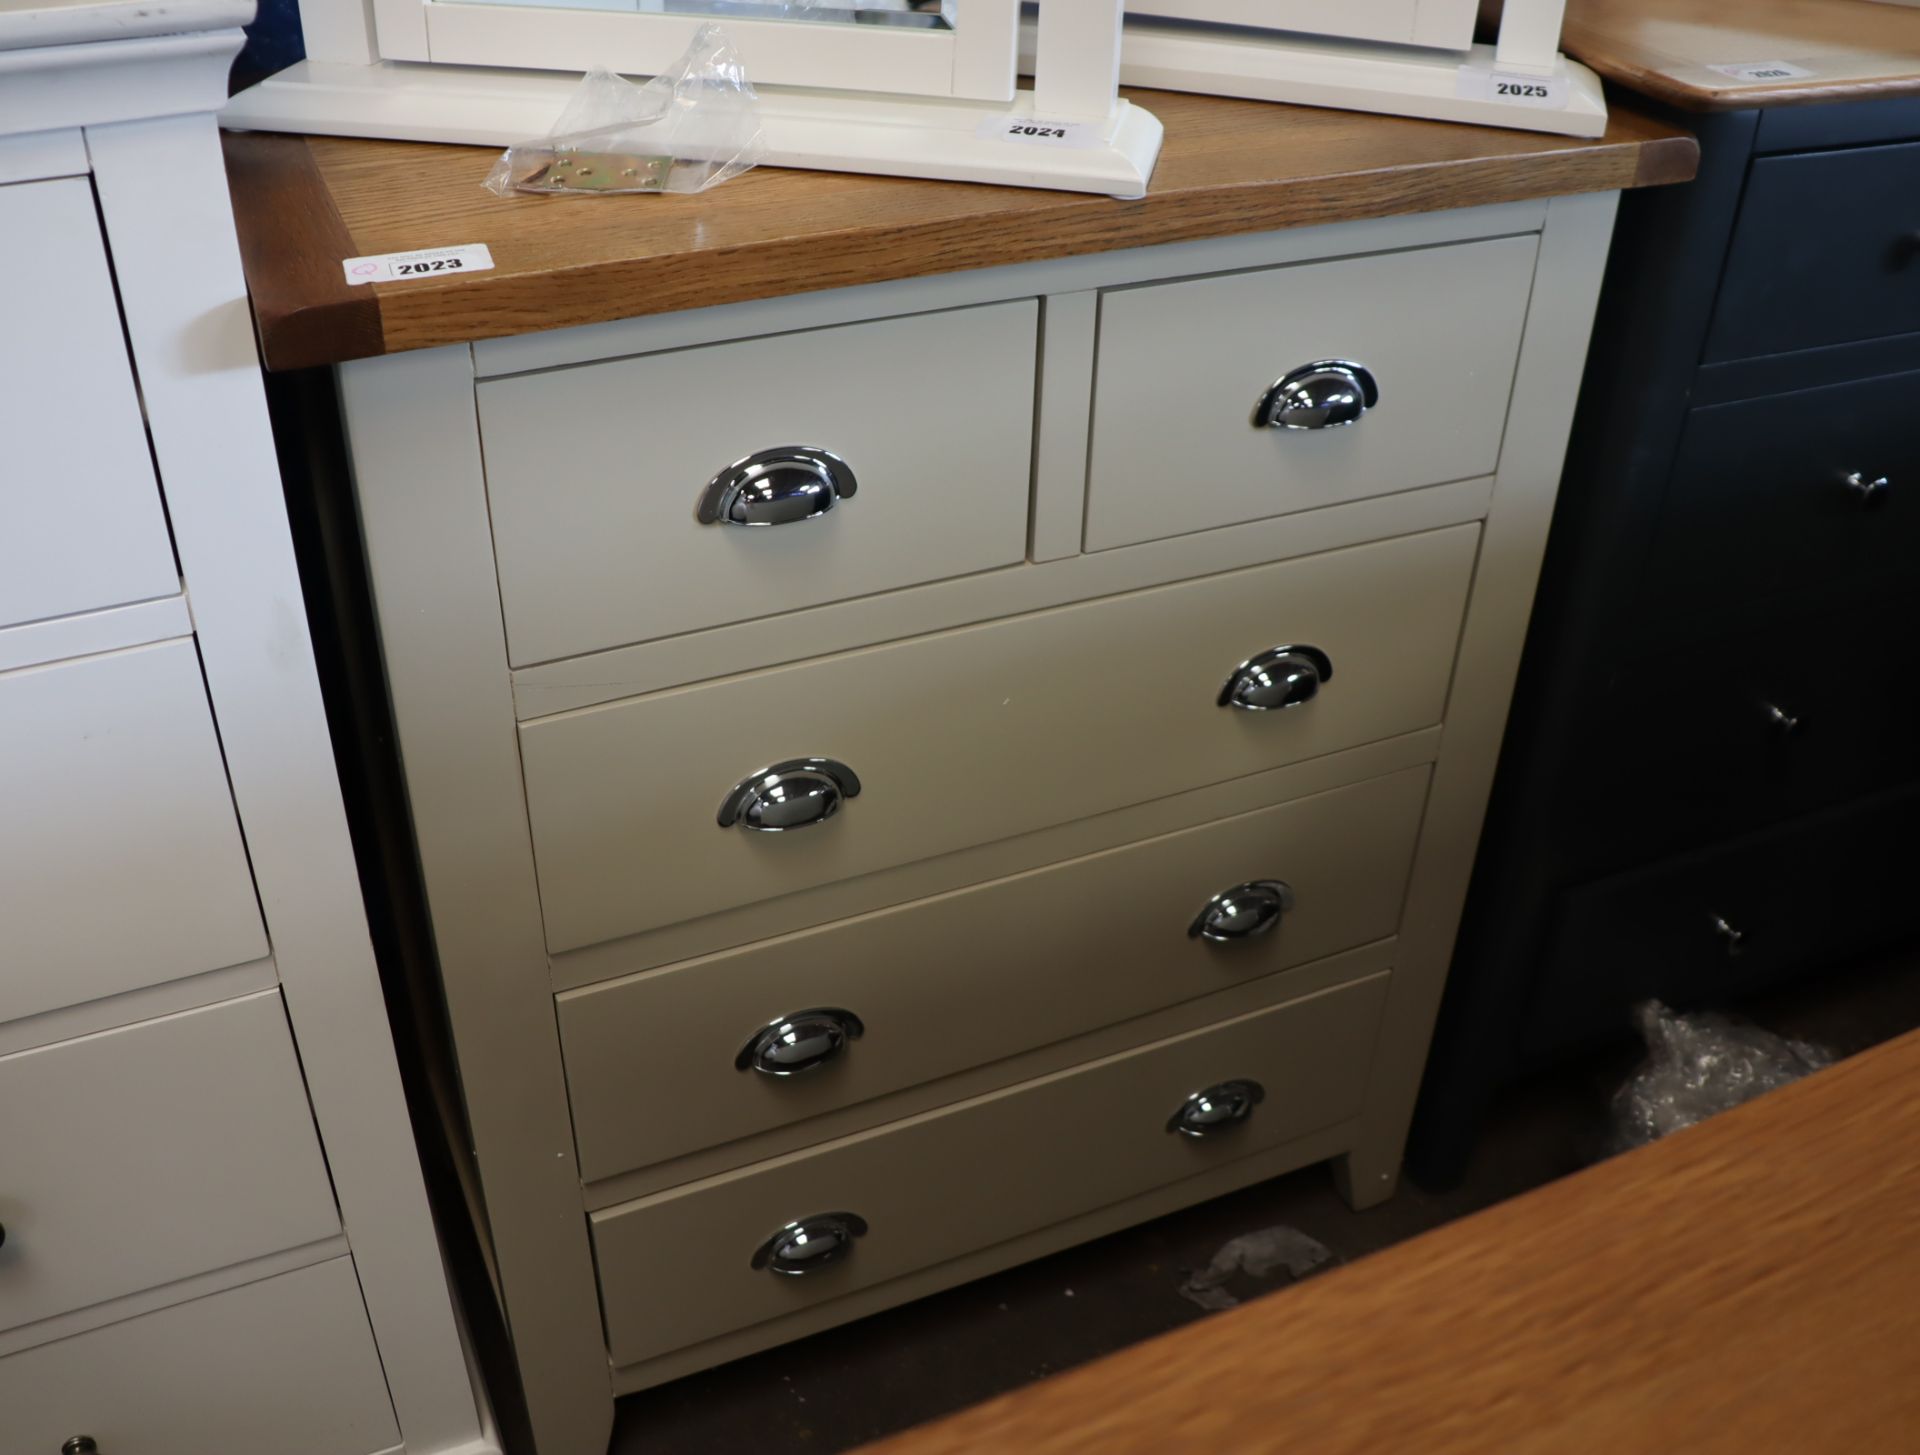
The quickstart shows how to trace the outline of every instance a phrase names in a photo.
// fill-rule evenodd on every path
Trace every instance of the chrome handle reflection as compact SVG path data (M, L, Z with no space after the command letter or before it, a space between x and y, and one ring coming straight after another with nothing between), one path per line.
M1244 882L1213 896L1190 924L1187 936L1218 943L1228 943L1250 939L1269 933L1293 907L1294 897L1290 886L1278 879Z
M1890 487L1889 477L1883 476L1870 478L1863 472L1848 472L1843 478L1843 482L1849 490L1853 491L1861 504L1871 507L1882 503Z
M740 1051L735 1060L736 1070L751 1070L773 1077L790 1077L818 1069L844 1054L850 1042L864 1035L864 1026L859 1016L842 1008L823 1007L799 1011L776 1019L754 1035Z
M1724 950L1729 958L1737 957L1744 951L1745 934L1733 926L1725 917L1716 914L1710 916L1711 926L1714 934L1722 941Z
M1313 362L1294 369L1275 382L1260 397L1254 415L1254 425L1289 430L1317 430L1352 426L1379 403L1380 393L1375 377L1364 365L1346 360L1333 359Z
M1247 1120L1266 1095L1262 1084L1249 1079L1234 1079L1219 1083L1189 1096L1165 1125L1168 1132L1195 1138L1211 1136Z
M855 1239L867 1235L868 1223L858 1215L846 1211L809 1216L787 1224L766 1240L752 1256L751 1267L786 1276L803 1276L815 1273L842 1260L852 1252Z
M1237 666L1224 684L1217 699L1220 706L1252 711L1269 711L1300 706L1312 700L1333 674L1329 655L1315 647L1289 644L1269 648Z
M1763 708L1765 719L1781 736L1795 736L1802 730L1803 718L1774 703L1764 703Z
M835 816L845 800L858 796L862 787L856 774L846 764L827 758L797 758L777 763L748 776L729 791L717 813L720 828L740 827L761 832L782 832L812 826Z
M702 491L695 514L700 523L756 527L788 524L819 518L857 493L857 480L847 462L831 452L814 446L783 446L746 456L715 475Z

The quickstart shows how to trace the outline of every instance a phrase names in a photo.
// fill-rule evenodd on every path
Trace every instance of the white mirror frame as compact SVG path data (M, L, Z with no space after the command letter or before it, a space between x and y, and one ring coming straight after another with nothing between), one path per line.
M1031 35L1033 91L1015 90L1015 59L1021 36L1019 0L953 0L952 29L924 31L767 21L727 22L762 103L769 165L926 177L1140 196L1151 174L1163 134L1157 118L1117 96L1122 0L1043 0ZM299 0L308 59L233 98L221 118L226 127L501 146L545 134L589 56L629 74L653 74L677 58L699 22L695 17L446 0ZM1055 124L1040 135L1008 128L1039 121Z

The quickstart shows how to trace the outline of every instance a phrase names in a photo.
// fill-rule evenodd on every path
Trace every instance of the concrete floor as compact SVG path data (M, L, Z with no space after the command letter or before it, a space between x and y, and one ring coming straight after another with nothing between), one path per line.
M1178 1292L1186 1272L1205 1267L1223 1242L1280 1223L1302 1229L1347 1262L1543 1183L1597 1160L1606 1146L1608 1100L1639 1059L1636 1046L1622 1043L1510 1090L1495 1111L1469 1174L1458 1189L1433 1195L1408 1182L1386 1205L1357 1215L1338 1200L1325 1167L1310 1168L923 1300L620 1401L611 1455L832 1455L1207 1316ZM1850 1054L1920 1025L1920 953L1907 953L1813 978L1740 1007L1760 1025ZM1279 1278L1227 1285L1244 1299L1285 1283Z

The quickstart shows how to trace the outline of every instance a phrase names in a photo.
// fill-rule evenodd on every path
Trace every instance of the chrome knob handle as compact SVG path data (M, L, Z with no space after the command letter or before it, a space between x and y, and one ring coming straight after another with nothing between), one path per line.
M1889 478L1885 476L1870 478L1863 472L1848 472L1843 478L1843 482L1849 490L1853 491L1862 505L1872 507L1882 503L1890 486Z
M1255 938L1270 932L1293 907L1295 897L1289 885L1277 879L1245 882L1222 891L1211 898L1189 926L1188 937L1219 943L1228 943Z
M1775 703L1764 703L1763 708L1765 719L1781 736L1793 736L1798 734L1803 725L1803 719L1798 715L1790 712Z
M1264 1100L1264 1088L1256 1080L1232 1079L1191 1094L1169 1120L1166 1127L1168 1132L1195 1138L1211 1136L1248 1119L1256 1106Z
M825 1007L800 1011L776 1019L754 1035L739 1052L734 1063L739 1071L752 1070L772 1077L790 1077L820 1068L843 1055L850 1042L864 1035L864 1025L858 1016L844 1009Z
M1744 933L1736 928L1724 917L1717 914L1710 916L1712 929L1715 935L1721 939L1728 958L1738 957L1744 950Z
M772 526L815 519L830 512L840 501L853 497L858 483L849 465L832 452L812 446L784 446L755 453L723 469L704 487L695 512L700 523L745 526Z
M717 821L721 828L739 827L762 832L781 832L816 825L836 815L845 800L858 796L862 787L856 774L844 764L827 758L798 758L777 763L746 777L729 792L718 810Z
M855 1239L867 1235L868 1223L856 1213L838 1212L811 1216L787 1224L767 1239L753 1255L750 1266L784 1276L808 1276L840 1261L853 1251Z
M1358 363L1338 359L1318 361L1301 366L1284 375L1261 395L1254 414L1254 425L1291 430L1317 430L1354 425L1379 402L1379 386L1369 369Z
M1299 706L1313 699L1332 674L1331 662L1326 653L1312 646L1279 645L1262 652L1240 664L1227 679L1217 699L1220 706L1252 711L1268 711Z
M99 1455L99 1446L91 1436L79 1435L66 1440L61 1447L61 1455Z

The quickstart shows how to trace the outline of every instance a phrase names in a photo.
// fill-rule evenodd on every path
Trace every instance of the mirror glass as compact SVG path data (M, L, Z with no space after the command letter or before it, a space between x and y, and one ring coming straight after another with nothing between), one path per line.
M946 30L952 28L941 0L491 0L495 3L548 6L552 8L601 10L706 18L839 25L857 25L925 30Z

